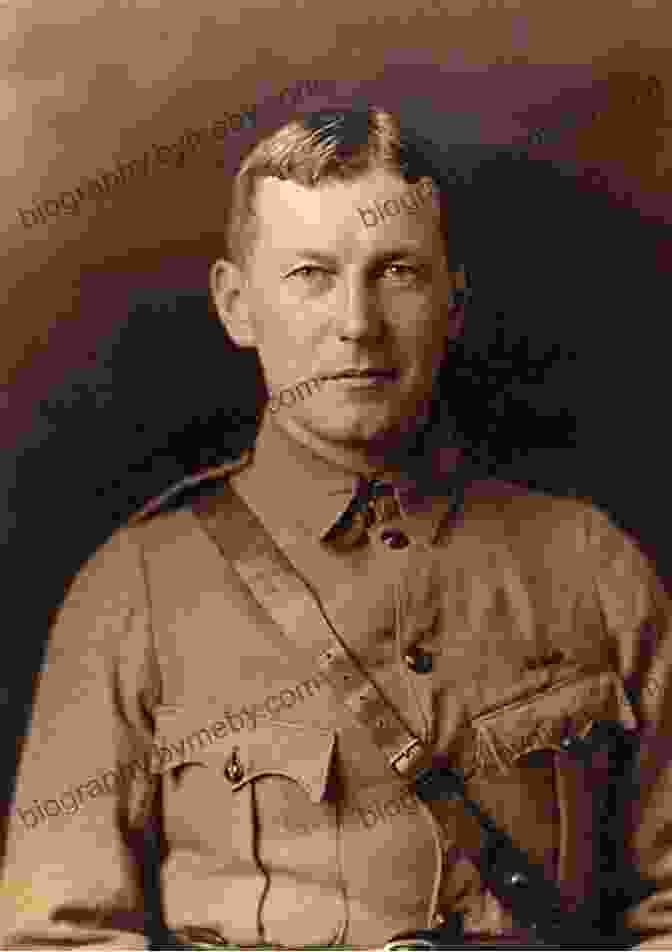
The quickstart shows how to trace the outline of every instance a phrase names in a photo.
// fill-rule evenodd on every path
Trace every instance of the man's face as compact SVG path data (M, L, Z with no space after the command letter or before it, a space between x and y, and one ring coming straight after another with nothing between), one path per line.
M328 183L312 188L273 178L261 179L257 190L258 235L246 267L244 289L249 319L278 422L290 431L298 429L328 441L353 446L412 430L431 393L448 338L461 331L461 312L450 310L452 288L439 223L438 199L431 194L429 180L412 186L388 171L375 171L353 181ZM341 376L348 371L376 371L366 376ZM297 384L317 379L317 384L296 390ZM375 210L376 204L387 213L382 220Z

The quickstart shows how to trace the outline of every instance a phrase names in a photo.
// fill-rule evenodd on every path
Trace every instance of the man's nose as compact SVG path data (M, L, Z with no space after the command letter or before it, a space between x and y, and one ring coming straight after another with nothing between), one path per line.
M344 339L358 339L366 337L378 338L382 332L384 323L381 303L372 288L368 287L364 280L353 280L346 283L339 316L339 336Z

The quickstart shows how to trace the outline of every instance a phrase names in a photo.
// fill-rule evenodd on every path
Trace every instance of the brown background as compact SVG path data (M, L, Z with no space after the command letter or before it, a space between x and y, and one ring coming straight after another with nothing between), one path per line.
M9 784L49 618L76 567L133 508L186 471L231 453L252 434L237 425L234 411L249 415L255 399L254 359L232 352L207 306L207 265L223 248L221 234L231 173L258 131L270 130L291 115L284 106L266 107L256 130L209 143L180 168L160 168L81 210L26 229L16 215L106 170L250 105L263 103L303 79L325 80L324 95L305 101L312 106L371 100L402 112L444 145L457 166L475 172L462 218L478 297L469 333L462 405L482 405L467 423L474 440L491 425L492 459L501 472L551 490L576 492L606 507L658 557L662 574L672 574L672 547L667 539L667 342L670 248L663 226L670 221L670 131L672 11L665 2L447 2L421 5L389 1L289 4L199 0L190 2L11 1L0 4L2 148L0 152L1 247L0 436L4 505L1 535L6 655L0 692L6 733L0 753ZM526 150L529 127L566 130ZM645 95L648 76L658 77L659 94Z
M210 157L192 160L184 170L160 170L147 181L118 191L104 209L75 218L63 217L28 231L20 225L15 210L70 188L82 178L113 166L113 159L139 156L154 143L172 143L189 126L199 127L246 104L258 102L303 78L332 79L347 97L348 86L366 88L373 82L392 102L405 88L438 112L477 110L484 141L511 142L512 116L536 101L542 116L564 88L586 89L592 79L610 79L613 87L612 116L578 138L578 153L588 161L621 159L637 185L669 204L671 147L666 119L626 105L638 75L656 74L665 87L668 116L672 73L669 42L672 14L663 2L505 2L476 4L460 0L431 5L346 2L297 4L214 2L102 2L63 0L57 4L11 0L0 5L0 30L3 52L1 181L3 284L11 290L10 307L20 308L25 319L2 322L1 379L8 381L66 322L79 320L76 287L80 273L132 257L140 269L155 264L165 254L195 253L200 239L218 232L227 185ZM233 168L238 155L234 143L227 139L221 150Z

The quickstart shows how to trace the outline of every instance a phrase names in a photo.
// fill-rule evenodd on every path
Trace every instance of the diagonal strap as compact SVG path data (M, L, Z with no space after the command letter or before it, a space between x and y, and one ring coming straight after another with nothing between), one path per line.
M424 754L425 747L400 719L394 709L367 676L336 633L323 611L318 597L277 545L261 522L227 482L216 494L198 498L191 506L208 534L262 607L266 610L292 645L304 653L308 649L312 661L323 674L337 701L346 706L361 726L365 728L396 774L405 777Z

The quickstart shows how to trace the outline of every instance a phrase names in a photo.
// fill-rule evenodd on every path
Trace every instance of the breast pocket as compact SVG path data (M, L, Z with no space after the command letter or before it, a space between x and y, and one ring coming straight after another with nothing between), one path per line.
M165 829L171 844L172 875L179 878L178 859L181 852L189 854L184 863L191 879L200 875L202 890L197 906L212 926L212 911L226 894L226 928L224 934L238 941L258 941L257 922L264 924L263 939L274 942L295 941L297 935L309 935L312 942L328 941L338 931L340 906L329 893L338 891L337 811L328 791L337 735L333 731L276 720L255 725L238 723L231 717L218 721L200 710L164 707L155 711L155 771L163 775ZM182 907L181 918L194 916L193 910Z
M562 741L569 737L585 738L597 721L617 721L627 728L635 728L636 721L624 692L622 679L613 671L588 669L559 680L533 695L476 717L471 722L470 742L466 744L463 753L463 765L468 774L478 776L506 775L521 759L537 751L548 750L563 751Z
M221 721L200 711L165 706L155 711L156 732L153 763L155 772L165 775L169 792L176 792L185 787L191 778L206 776L214 795L230 800L248 786L264 779L278 778L288 781L296 788L296 798L305 809L325 803L335 746L335 735L333 731L277 720L256 725L235 722L231 717Z

